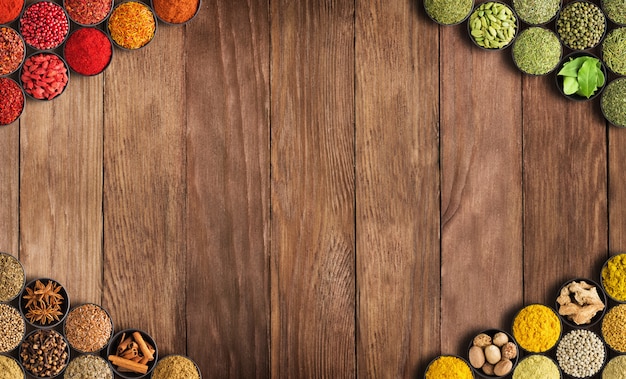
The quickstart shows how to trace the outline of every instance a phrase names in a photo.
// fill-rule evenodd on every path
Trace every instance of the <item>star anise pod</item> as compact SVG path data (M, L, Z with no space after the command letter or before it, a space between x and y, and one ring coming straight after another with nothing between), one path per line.
M62 314L58 305L50 306L45 306L35 305L26 313L25 317L32 323L36 322L45 325L54 321L59 321Z
M34 293L40 296L40 300L48 304L59 303L59 304L63 301L63 296L59 293L61 289L61 286L49 280L45 287L42 282L38 280L35 285L35 289Z

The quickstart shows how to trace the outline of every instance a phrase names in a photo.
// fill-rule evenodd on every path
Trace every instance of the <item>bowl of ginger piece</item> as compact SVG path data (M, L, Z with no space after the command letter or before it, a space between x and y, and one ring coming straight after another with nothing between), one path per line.
M577 278L568 281L563 284L560 289L556 299L555 309L564 323L573 328L588 328L593 326L601 320L606 310L607 304L607 298L601 286L597 283L591 280L583 278Z

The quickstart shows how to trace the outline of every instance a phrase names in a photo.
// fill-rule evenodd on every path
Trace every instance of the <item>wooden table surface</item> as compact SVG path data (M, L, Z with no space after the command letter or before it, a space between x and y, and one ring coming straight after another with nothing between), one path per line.
M66 93L51 102L28 101L20 121L0 128L0 250L19 256L30 278L51 276L67 286L73 304L95 301L109 309L117 328L140 328L154 336L161 354L186 354L198 363L205 378L420 378L430 360L440 354L462 354L472 332L490 328L510 329L511 316L527 303L553 304L557 288L566 280L577 276L598 280L601 262L626 247L626 132L605 122L597 102L570 102L559 95L553 77L523 76L513 65L510 52L481 51L471 44L464 25L439 27L426 16L420 0L227 0L203 0L200 15L184 27L160 24L155 41L140 51L117 51L107 72L95 77L72 76Z

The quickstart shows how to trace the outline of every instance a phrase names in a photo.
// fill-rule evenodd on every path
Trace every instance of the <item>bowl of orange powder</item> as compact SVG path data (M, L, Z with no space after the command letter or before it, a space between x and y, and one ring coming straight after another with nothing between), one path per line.
M167 24L171 24L180 25L185 24L192 20L198 13L201 7L201 0L180 0L176 1L166 0L151 0L151 5L154 12L159 20Z
M556 311L551 307L541 304L531 304L522 308L514 317L512 328L512 333L520 348L529 353L544 353L555 347L561 337L563 328L561 320Z

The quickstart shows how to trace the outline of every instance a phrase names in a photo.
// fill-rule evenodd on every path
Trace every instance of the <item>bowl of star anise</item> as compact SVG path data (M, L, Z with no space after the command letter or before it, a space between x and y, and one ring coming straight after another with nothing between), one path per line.
M20 310L28 324L36 328L47 329L52 328L62 323L69 311L70 305L70 300L66 290L59 282L53 279L45 278L39 278L27 283L20 298L19 306Z

